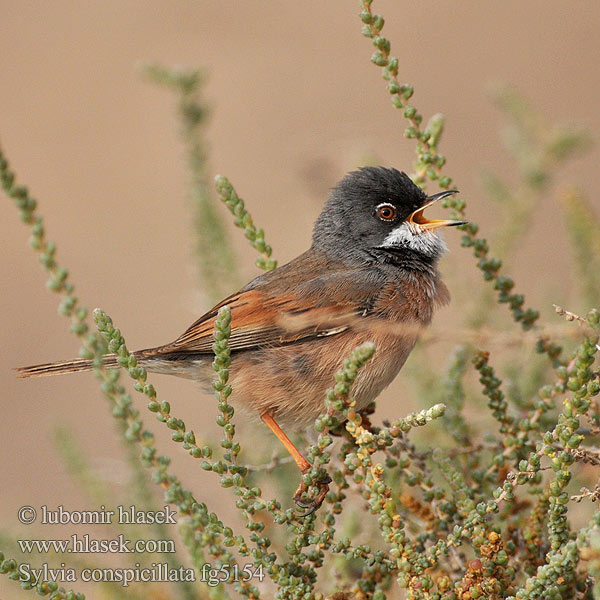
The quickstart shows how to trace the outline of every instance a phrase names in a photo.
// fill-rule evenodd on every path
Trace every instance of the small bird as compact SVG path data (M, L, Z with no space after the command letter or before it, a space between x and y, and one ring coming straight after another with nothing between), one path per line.
M219 308L229 306L232 317L229 343L231 351L230 381L233 391L230 401L238 409L259 416L288 450L303 474L312 466L279 426L304 429L323 412L325 393L344 360L359 344L369 341L375 344L376 354L358 374L351 392L358 411L365 408L395 378L417 341L419 331L430 323L435 308L449 302L449 293L435 265L447 247L437 233L440 228L465 224L455 220L427 220L424 210L456 189L428 196L404 173L392 168L363 167L346 175L333 189L314 226L311 248L290 262L261 275L198 319L179 337L170 344L134 352L139 365L151 372L170 374L198 381L209 391L214 378L212 349L214 324ZM18 377L31 377L91 370L92 360L79 359L20 368ZM293 499L298 505L312 512L323 502L330 481L322 481L318 496L309 503L301 501L307 486L301 483ZM119 367L115 355L104 356L105 367Z

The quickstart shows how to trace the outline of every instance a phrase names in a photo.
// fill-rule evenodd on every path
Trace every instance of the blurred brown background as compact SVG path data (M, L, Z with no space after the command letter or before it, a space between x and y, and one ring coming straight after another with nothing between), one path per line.
M311 227L329 188L348 170L368 159L411 171L414 144L402 137L406 122L392 107L379 72L368 60L374 48L360 33L357 2L339 0L290 2L195 1L13 2L0 1L0 141L14 168L38 199L50 239L57 241L59 261L69 268L83 305L106 309L125 334L130 349L171 341L207 308L194 264L185 161L177 133L174 95L141 79L138 66L150 62L205 68L209 78L205 90L212 112L207 132L211 174L224 173L231 179L282 263L309 245ZM551 121L585 122L594 136L600 129L598 64L600 4L596 2L510 1L501 3L471 0L460 2L375 2L374 10L387 18L384 33L392 42L392 54L400 58L400 79L415 85L414 103L426 117L441 110L448 118L441 151L448 157L447 168L469 203L468 215L492 233L496 207L484 198L479 181L480 168L492 166L511 181L514 165L502 148L498 132L504 121L485 93L488 83L499 80L515 85ZM120 449L112 432L114 422L91 375L22 381L15 379L12 367L74 356L79 349L65 319L57 316L57 297L45 291L45 278L27 244L28 235L9 199L1 199L2 276L0 349L2 386L0 517L4 527L32 534L17 523L16 509L23 504L91 508L56 456L51 432L58 422L72 427L97 467L118 483L124 481ZM521 250L514 274L520 290L551 315L550 289L562 290L573 283L559 206L551 193ZM196 432L210 432L216 411L212 398L201 396L190 383L155 376L159 392ZM160 446L175 458L176 469L202 500L215 493L219 484L160 433ZM459 247L456 231L445 235L453 252L445 263L463 292L482 283L469 253ZM568 179L579 182L595 204L600 152L596 149L567 166ZM400 416L414 405L399 381L383 395L381 413ZM255 275L254 258L237 230L232 234L246 280ZM11 598L17 586L0 578L0 597ZM437 316L433 331L450 322L454 307ZM273 443L262 424L254 429L260 440Z

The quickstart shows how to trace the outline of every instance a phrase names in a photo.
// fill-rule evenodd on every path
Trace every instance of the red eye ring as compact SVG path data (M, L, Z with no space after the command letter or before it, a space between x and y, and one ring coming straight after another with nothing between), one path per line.
M383 221L390 222L396 219L397 213L395 206L389 203L383 203L377 206L376 211L377 217Z

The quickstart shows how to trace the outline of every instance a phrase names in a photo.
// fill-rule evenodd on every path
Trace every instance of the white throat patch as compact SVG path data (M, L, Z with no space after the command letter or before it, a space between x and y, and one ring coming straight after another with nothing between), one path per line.
M405 247L430 257L439 257L448 249L444 241L432 231L421 230L418 225L408 222L404 222L389 233L381 245L382 248L392 248Z

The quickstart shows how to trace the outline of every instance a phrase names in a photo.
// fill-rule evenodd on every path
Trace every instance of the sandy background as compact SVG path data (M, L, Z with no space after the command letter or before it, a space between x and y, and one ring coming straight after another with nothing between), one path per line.
M371 43L361 36L355 1L249 2L188 1L20 2L0 0L0 141L19 176L39 200L50 238L57 241L59 261L69 268L83 305L105 308L125 333L130 348L160 344L176 337L208 306L199 286L192 251L185 168L171 94L141 79L137 66L152 61L207 69L206 96L213 112L207 130L211 174L224 173L231 179L283 263L308 246L311 227L330 186L367 157L376 157L379 163L410 170L414 145L403 138L404 121L391 105L378 69L370 63ZM510 180L514 169L497 136L503 120L486 95L486 86L497 79L517 86L550 120L586 122L595 135L600 129L598 60L600 3L594 2L375 2L386 18L385 34L392 42L392 53L400 58L400 79L415 85L414 103L426 117L443 110L448 120L443 145L451 173L470 205L469 216L492 233L497 209L484 198L479 181L480 168L490 165ZM15 511L23 504L93 508L68 477L51 438L57 423L69 425L87 450L95 467L123 483L123 466L110 415L92 377L84 375L26 381L15 380L11 367L77 355L78 346L65 321L56 314L57 298L44 290L45 278L27 244L28 235L9 199L1 198L0 376L2 381L0 524L20 532ZM548 284L558 289L571 285L565 239L555 196L550 193L513 269L521 290L549 314ZM215 417L215 405L187 383L156 376L158 390L196 432L209 432ZM177 470L202 499L214 494L218 487L182 451L168 445L161 431L161 444L175 459ZM444 267L462 275L453 282L465 291L481 284L473 262L451 232L446 236L453 252ZM567 167L568 179L579 182L597 205L599 150L594 150ZM404 414L412 405L399 382L384 393L381 414ZM253 258L240 234L233 233L245 280L256 275ZM12 598L16 585L0 577L0 598ZM443 328L452 316L452 308L436 319L433 328ZM273 442L262 426L255 434L268 445Z

